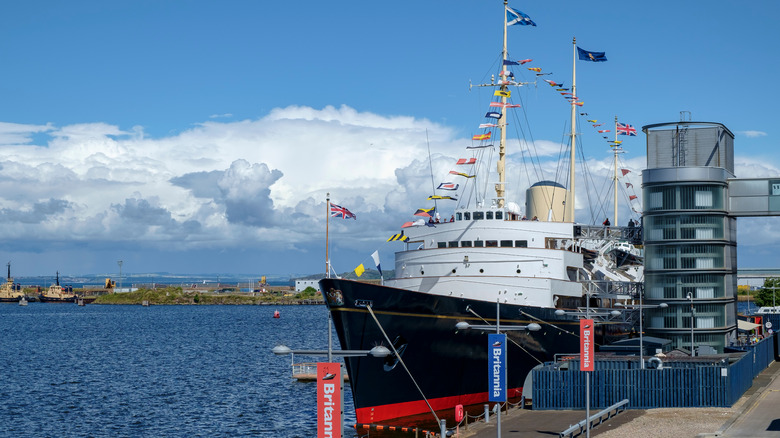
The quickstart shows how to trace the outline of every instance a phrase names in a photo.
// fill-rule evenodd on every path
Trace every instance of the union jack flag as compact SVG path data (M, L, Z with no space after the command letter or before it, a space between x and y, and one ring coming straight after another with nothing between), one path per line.
M356 215L351 212L347 209L336 204L330 203L331 217L347 219L351 218L356 220Z
M616 129L617 134L620 135L637 136L637 132L635 128L631 125L627 124L623 124L619 122L617 122Z

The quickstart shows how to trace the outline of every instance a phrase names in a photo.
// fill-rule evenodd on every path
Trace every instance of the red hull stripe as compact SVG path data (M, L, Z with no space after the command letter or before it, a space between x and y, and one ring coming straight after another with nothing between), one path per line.
M383 422L390 419L394 419L427 413L430 409L424 400L415 400L415 401L361 408L356 410L356 415L357 423L362 424L369 424ZM486 403L489 397L487 392L478 393L429 399L427 399L434 411L438 411L446 409L453 409L456 405L461 404L465 406ZM507 392L510 398L520 397L522 394L522 387L518 388L510 388Z

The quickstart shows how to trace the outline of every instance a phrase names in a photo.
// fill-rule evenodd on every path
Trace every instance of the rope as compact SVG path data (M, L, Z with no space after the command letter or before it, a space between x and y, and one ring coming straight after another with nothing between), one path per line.
M508 337L506 338L513 344L519 348L540 364L543 364L544 362L535 357L535 356L522 346L512 339ZM489 324L484 318L477 314L474 310L469 307L468 305L466 310L470 312L480 319L487 325L489 325Z
M370 305L366 305L367 309L374 320L393 351L398 360L406 371L409 376L417 389L420 393L423 399L430 410L435 419L437 424L440 424L440 420L433 409L426 397L414 378L400 355L397 351L395 347L385 332L382 326L379 322L372 309Z

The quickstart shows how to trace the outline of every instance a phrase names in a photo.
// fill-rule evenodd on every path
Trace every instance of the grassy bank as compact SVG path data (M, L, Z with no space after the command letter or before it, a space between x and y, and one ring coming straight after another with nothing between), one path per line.
M286 296L268 293L264 294L239 294L188 292L183 291L181 287L168 287L163 289L140 289L133 292L108 294L97 297L93 304L141 304L146 300L152 305L247 305L302 304L322 303L321 296L304 292L291 296Z

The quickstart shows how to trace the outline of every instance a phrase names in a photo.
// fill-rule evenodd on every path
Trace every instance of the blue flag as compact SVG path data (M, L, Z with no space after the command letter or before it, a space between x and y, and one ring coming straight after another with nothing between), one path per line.
M502 114L498 112L487 112L485 116L487 118L491 118L500 119L502 116Z
M522 12L507 6L506 9L506 20L508 26L515 25L527 25L536 26L536 23L531 20L529 16Z
M608 61L606 57L605 52L593 52L587 51L577 47L578 53L578 59L583 60L597 62L601 62Z

